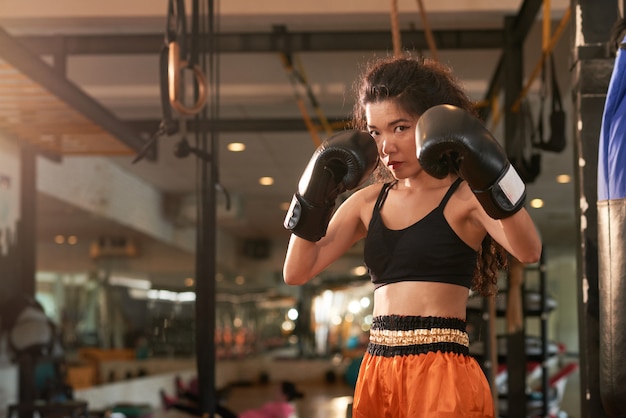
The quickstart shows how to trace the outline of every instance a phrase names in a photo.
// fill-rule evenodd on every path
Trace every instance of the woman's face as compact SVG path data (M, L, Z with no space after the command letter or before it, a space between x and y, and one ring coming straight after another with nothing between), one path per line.
M367 104L365 110L368 131L376 140L380 159L397 179L406 178L415 174L421 169L416 154L415 129L418 118L407 113L391 99L379 102Z

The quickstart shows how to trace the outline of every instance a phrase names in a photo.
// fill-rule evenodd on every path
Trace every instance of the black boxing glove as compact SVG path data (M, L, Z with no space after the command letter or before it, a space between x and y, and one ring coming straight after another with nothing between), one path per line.
M298 190L294 195L283 225L295 235L312 242L319 241L326 233L327 227L333 212L337 197L345 191L354 189L361 185L376 167L378 160L378 151L375 141L371 135L365 132L353 130L348 130L335 134L321 144L314 153L300 179Z
M463 109L449 105L439 105L429 109L420 116L416 128L416 139L417 155L423 169L434 177L445 178L454 169L460 177L465 179L488 215L495 219L501 219L512 215L523 207L526 194L524 183L508 160L503 148L485 127L482 122Z

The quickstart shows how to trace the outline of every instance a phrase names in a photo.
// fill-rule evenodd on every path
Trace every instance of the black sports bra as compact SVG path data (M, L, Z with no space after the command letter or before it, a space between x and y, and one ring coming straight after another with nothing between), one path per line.
M423 281L449 283L470 288L477 260L477 252L466 244L452 229L446 220L443 212L446 204L463 179L459 178L451 185L439 205L424 217L409 227L399 230L387 229L380 215L380 211L390 189L396 183L386 183L382 188L375 205L365 241L364 252L364 259L372 281L376 288L392 283L407 281Z

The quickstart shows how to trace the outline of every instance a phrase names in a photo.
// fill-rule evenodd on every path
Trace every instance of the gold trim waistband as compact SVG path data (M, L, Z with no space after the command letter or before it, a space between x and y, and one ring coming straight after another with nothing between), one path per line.
M466 332L455 329L445 328L433 328L429 329L418 329L402 331L398 330L370 329L370 343L388 346L403 346L438 343L454 343L469 347L469 338Z

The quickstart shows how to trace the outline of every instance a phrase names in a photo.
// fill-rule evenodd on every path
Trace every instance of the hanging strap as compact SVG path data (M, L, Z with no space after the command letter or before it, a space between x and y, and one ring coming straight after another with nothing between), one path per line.
M549 117L550 123L550 130L548 139L545 134L546 132L544 125L544 114L546 94L548 86L547 73L544 60L541 81L540 104L537 129L538 137L533 140L533 146L542 150L554 152L560 152L566 147L565 124L565 113L563 109L561 94L556 73L554 56L550 52L549 57L550 72L551 108Z
M544 138L544 116L545 102L547 94L547 86L546 65L544 60L542 64L541 75L541 80L539 97L540 97L539 111L537 125L537 137L533 136L532 141L533 141L533 145L539 148L543 148Z
M551 52L550 57L551 76L552 98L552 112L559 111L563 111L563 108L561 95L556 74L556 71L554 62L555 62L553 54Z
M516 133L515 139L513 142L514 146L509 157L511 163L522 178L525 183L533 183L541 171L541 155L537 149L537 130L534 123L531 109L526 98L521 101L520 111L518 113L518 124L519 128Z
M186 15L184 0L168 0L168 9L166 22L165 39L165 45L169 46L171 42L177 42L178 44L181 57L187 57L187 38Z
M560 152L564 150L566 146L566 116L563 107L562 100L557 78L555 60L552 53L550 57L551 70L552 106L550 117L550 136L545 144L544 143L543 149L553 152Z

